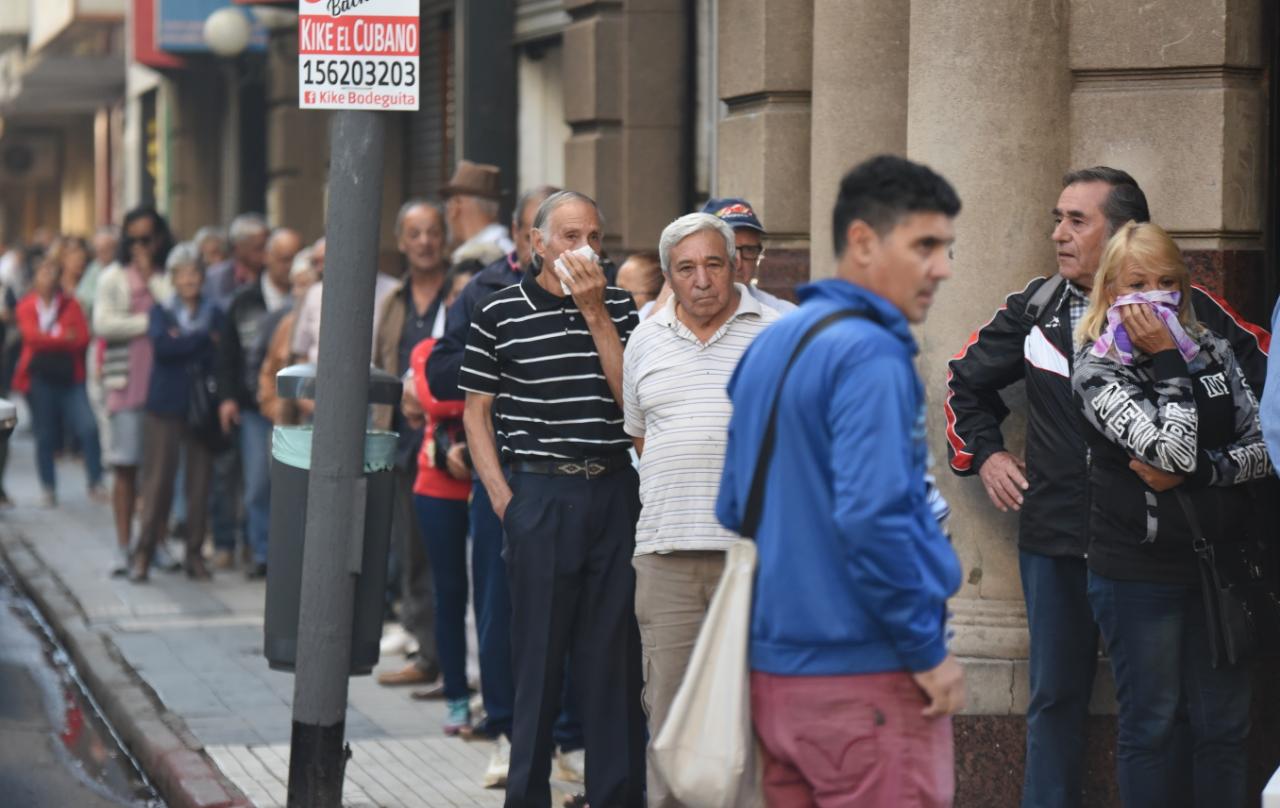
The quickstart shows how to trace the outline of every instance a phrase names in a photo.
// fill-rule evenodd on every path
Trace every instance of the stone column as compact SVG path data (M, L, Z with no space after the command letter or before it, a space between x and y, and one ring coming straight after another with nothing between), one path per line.
M685 128L689 73L687 38L689 21L683 0L562 0L571 20L564 33L563 70L565 117L573 131L565 146L565 186L594 196L606 216L605 248L611 250L655 249L663 226L688 209L688 139Z
M1157 16L1137 2L1106 5L1072 2L1070 65L1075 83L1071 98L1071 157L1074 165L1109 164L1129 171L1143 187L1149 199L1153 220L1168 229L1183 247L1199 281L1232 301L1246 316L1263 323L1271 310L1266 308L1262 238L1266 200L1266 92L1264 81L1265 52L1261 4L1255 0L1230 0L1214 3L1183 0L1162 6Z
M1032 277L1057 272L1050 237L1051 213L1069 157L1070 76L1067 65L1068 8L1065 0L1002 0L960 4L944 0L912 0L910 7L910 55L907 154L929 165L952 181L964 203L957 224L954 278L944 285L925 325L916 331L921 347L920 368L928 390L932 449L938 464L939 485L953 508L952 531L966 576L960 595L952 601L955 652L965 658L969 695L968 716L957 722L961 804L983 794L982 804L1016 804L1020 790L1027 681L1028 638L1017 563L1017 519L996 512L976 478L960 479L946 469L944 406L946 363L997 310L1009 292L1021 289ZM1009 449L1021 454L1025 406L1019 390L1005 395L1014 416L1003 424Z
M851 166L880 153L905 154L907 145L907 118L910 5L899 0L814 0L810 202L812 237L810 249L810 278L829 277L835 270L830 218L841 177Z
M720 0L717 13L719 25L717 47L719 94L728 111L719 124L717 152L718 195L749 199L769 233L766 243L767 254L758 274L761 286L777 293L788 294L791 287L809 277L811 136L812 91L815 66L814 0ZM835 2L829 16L838 16Z
M224 110L225 86L218 72L213 70L194 70L175 75L171 80L170 105L168 118L171 155L169 161L169 223L174 232L190 238L200 226L225 223L221 215L222 175L226 168L221 160L220 123Z

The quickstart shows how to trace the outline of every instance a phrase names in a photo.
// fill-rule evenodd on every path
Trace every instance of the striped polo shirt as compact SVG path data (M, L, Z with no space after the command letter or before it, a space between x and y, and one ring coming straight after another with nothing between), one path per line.
M740 358L753 339L780 315L754 298L742 284L735 284L740 299L735 313L704 344L676 317L674 296L636 329L625 350L623 383L626 433L645 440L639 467L642 508L636 532L636 554L698 550L724 550L739 537L719 524L714 512L724 458L731 405L725 389Z
M502 461L598 458L627 452L632 442L623 429L623 415L611 393L587 324L572 298L551 294L537 283L535 272L528 272L521 281L491 294L476 305L467 339L459 385L463 391L494 396L495 431ZM624 345L638 322L637 310L628 292L609 286L604 291L605 305Z

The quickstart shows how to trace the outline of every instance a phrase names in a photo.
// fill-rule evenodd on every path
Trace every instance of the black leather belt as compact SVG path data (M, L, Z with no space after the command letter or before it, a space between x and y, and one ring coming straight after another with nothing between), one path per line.
M584 477L590 479L601 477L631 466L630 454L620 454L608 457L555 461L514 461L508 465L512 472L562 476Z

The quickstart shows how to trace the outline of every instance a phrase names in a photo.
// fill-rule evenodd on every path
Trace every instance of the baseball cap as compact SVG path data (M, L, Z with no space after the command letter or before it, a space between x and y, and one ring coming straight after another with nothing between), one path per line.
M749 202L740 198L712 198L702 207L701 212L714 215L721 219L735 229L745 228L754 229L762 234L766 232Z

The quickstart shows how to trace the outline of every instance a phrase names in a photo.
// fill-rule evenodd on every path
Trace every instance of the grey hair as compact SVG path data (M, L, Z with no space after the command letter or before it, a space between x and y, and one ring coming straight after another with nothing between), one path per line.
M549 222L551 214L557 209L571 202L583 202L592 206L595 210L602 229L605 222L603 214L595 200L588 196L579 192L568 190L561 190L547 197L540 205L534 219L533 228L539 230L545 240L549 240L551 236Z
M673 221L665 227L660 237L658 250L663 274L669 276L671 271L670 256L672 249L688 237L703 231L714 231L724 239L727 261L732 262L736 253L735 236L732 228L723 220L711 214L697 212L683 215Z
M244 213L235 217L231 222L229 228L229 236L231 243L237 245L248 239L270 232L265 218L259 213Z
M528 205L535 200L540 203L563 189L550 185L539 185L524 191L517 200L512 213L512 231L519 229L521 215Z
M100 226L95 230L94 235L95 238L105 236L118 240L120 236L119 228L114 225L109 224Z
M395 219L394 232L397 239L401 236L405 219L411 210L420 207L425 207L435 211L442 225L447 221L443 209L437 204L420 197L415 197L407 200L399 208Z
M196 241L185 241L178 244L171 249L167 257L165 266L167 274L172 275L178 267L190 266L195 268L203 273L203 269L200 264L200 253Z
M216 226L208 225L198 229L193 237L192 242L199 247L209 240L217 240L225 253L227 246L227 236L225 232L222 228Z

